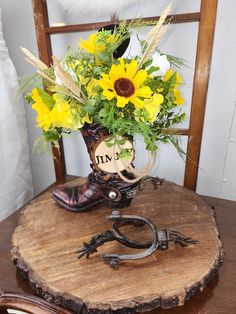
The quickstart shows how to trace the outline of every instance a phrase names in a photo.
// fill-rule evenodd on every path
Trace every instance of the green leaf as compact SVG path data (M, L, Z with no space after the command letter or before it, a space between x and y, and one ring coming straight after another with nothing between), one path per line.
M153 61L154 60L150 59L144 63L142 67L143 68L149 67L152 63Z
M97 100L93 99L88 99L88 100L85 105L84 108L85 112L86 112L90 115L94 115L97 110Z
M43 131L43 134L45 138L46 142L58 142L61 137L62 131L62 129L58 128L52 128L47 131Z
M46 92L42 89L37 87L37 90L39 95L43 102L47 105L50 110L52 109L55 103L55 101L52 96L51 96Z
M121 150L119 154L119 158L124 159L122 160L127 160L131 158L132 157L133 149L131 148L125 148L121 149Z
M147 71L149 75L156 71L157 71L161 68L159 67L151 66Z
M31 93L27 93L24 97L25 100L27 104L32 104L34 102L32 98L32 94Z

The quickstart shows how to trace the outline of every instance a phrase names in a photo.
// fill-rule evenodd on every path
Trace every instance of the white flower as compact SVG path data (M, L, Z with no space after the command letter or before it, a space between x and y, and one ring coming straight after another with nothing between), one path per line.
M170 67L170 63L167 58L166 55L160 55L160 53L156 52L153 55L153 61L151 65L147 68L148 70L151 66L158 67L159 67L159 70L152 73L153 76L161 76L165 75L165 74Z

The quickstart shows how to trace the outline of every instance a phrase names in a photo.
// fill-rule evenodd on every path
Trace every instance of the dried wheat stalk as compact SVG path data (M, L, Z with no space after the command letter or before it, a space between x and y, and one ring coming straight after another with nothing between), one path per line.
M84 96L81 90L78 85L74 82L72 76L63 69L60 63L56 58L57 57L52 57L54 62L55 74L57 75L61 82L63 87L64 87L64 94L72 97L76 99L81 103L85 103L85 98L82 98L81 95ZM49 68L48 66L35 56L27 49L25 48L21 48L21 49L26 56L25 60L34 66L38 69L38 74L49 82L56 86L59 86L59 84L49 76L46 72Z
M39 70L37 72L40 76L54 85L58 84L47 74L43 71Z
M23 52L27 57L28 58L25 58L26 61L33 65L37 68L42 71L44 71L48 69L48 66L35 56L31 53L28 49L21 47L21 49Z
M73 95L73 97L80 101L81 103L85 103L85 99L81 97L83 97L83 95L81 90L79 87L74 81L70 74L64 70L60 63L55 56L52 56L54 66L54 70L55 74L58 78L59 79L61 84L70 91Z
M147 37L147 41L148 45L144 53L143 54L139 63L139 68L141 68L144 63L152 56L155 50L160 39L166 31L168 25L164 24L165 21L167 16L170 12L172 6L172 2L174 1L171 1L162 14L159 19L157 24L149 33Z

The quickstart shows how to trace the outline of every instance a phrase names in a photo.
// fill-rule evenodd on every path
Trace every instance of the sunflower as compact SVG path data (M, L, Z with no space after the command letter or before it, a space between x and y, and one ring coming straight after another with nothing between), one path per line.
M125 64L123 58L118 58L120 64L116 65L112 65L110 72L107 74L102 74L102 78L97 82L103 90L103 94L108 100L117 99L117 106L122 108L126 106L130 102L137 108L144 108L144 99L148 99L151 97L152 93L151 89L147 86L141 86L147 78L147 71L143 70L138 70L138 64L136 60L132 60L129 64ZM138 98L142 96L142 99Z

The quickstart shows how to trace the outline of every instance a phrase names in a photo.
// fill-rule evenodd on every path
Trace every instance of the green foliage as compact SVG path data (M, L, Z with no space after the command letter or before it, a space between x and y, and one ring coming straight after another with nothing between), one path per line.
M25 100L27 104L32 104L33 103L32 94L31 93L27 93L24 97Z
M55 101L52 96L51 96L46 92L42 89L41 88L37 88L38 93L43 102L43 103L47 104L47 105L49 109L52 109L55 103Z
M167 59L170 63L171 65L176 67L178 68L182 68L183 66L188 67L186 63L186 60L185 59L174 56L173 55L165 54L167 58Z
M44 139L45 137L46 142L53 142L55 143L59 141L61 137L62 133L62 128L52 128L54 129L50 129L47 131L43 131Z
M95 115L96 111L97 113L97 108L99 104L99 102L95 99L88 99L88 100L84 107L85 112L86 112L91 116Z
M119 154L119 158L124 160L128 160L132 157L133 149L124 148L122 149L121 150Z
M31 90L33 86L37 86L39 102L46 106L49 110L58 109L47 121L55 121L48 127L43 128L43 136L37 143L38 150L46 149L49 142L58 143L62 135L70 133L79 129L86 123L93 122L100 124L109 130L112 136L107 145L115 145L122 146L122 141L118 137L127 136L134 137L138 135L142 136L148 150L154 152L157 148L159 143L172 143L183 156L178 140L171 134L170 129L183 122L185 116L178 104L176 90L179 84L177 71L172 73L168 80L161 76L156 76L155 72L159 70L159 66L153 66L152 58L142 65L141 71L147 73L146 81L142 82L140 88L148 87L151 96L146 98L137 96L142 105L136 106L131 100L123 107L118 107L117 95L109 100L99 82L104 76L108 77L113 66L121 64L113 55L118 46L127 38L133 29L139 29L148 25L155 25L157 21L147 21L139 20L128 24L122 22L114 31L113 36L111 31L103 30L96 34L95 42L89 43L92 49L78 49L74 51L69 47L61 62L63 68L68 74L68 81L73 80L85 101L84 102L73 94L70 89L68 94L68 84L52 84L50 80L41 79L37 74L22 82L20 91ZM169 55L166 55L172 66L181 67L186 64L183 59ZM163 98L153 120L151 115L159 105L151 103L151 97L161 94ZM54 81L56 76L55 68L51 67L44 72ZM126 159L130 157L131 151L127 149L121 149L120 158ZM146 49L148 44L146 40L137 37L143 53ZM24 96L27 103L32 104L33 100L31 91ZM129 66L133 59L125 57L125 68ZM57 93L58 104L49 92ZM134 59L139 63L141 56L135 56ZM43 107L39 114L41 119L44 111ZM41 88L42 86L46 87L46 92ZM68 126L72 119L72 127ZM153 112L148 106L152 106ZM136 70L135 76L140 69ZM94 48L94 52L89 51Z
M21 77L19 80L20 89L19 87L17 94L23 94L28 93L28 91L32 89L35 86L42 86L42 79L38 73L36 73L30 76L24 77Z

